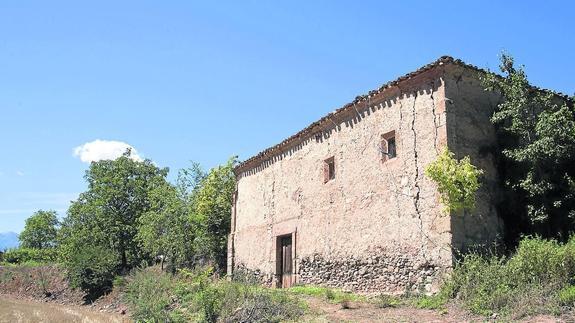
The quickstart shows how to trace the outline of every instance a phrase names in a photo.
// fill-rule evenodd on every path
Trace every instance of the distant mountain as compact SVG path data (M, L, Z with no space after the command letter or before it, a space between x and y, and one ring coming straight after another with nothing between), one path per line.
M5 233L0 233L0 251L2 251L9 248L13 248L18 246L19 245L18 234L14 232L3 232Z

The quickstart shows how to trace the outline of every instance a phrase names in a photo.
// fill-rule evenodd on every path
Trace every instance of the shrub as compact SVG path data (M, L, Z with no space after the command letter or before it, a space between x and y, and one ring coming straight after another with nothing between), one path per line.
M575 239L571 239L567 244L560 244L554 240L546 240L539 238L528 238L521 241L516 253L509 261L509 269L514 277L518 280L527 283L540 283L544 282L563 285L570 283L575 273Z
M280 322L294 320L304 314L304 305L291 295L284 291L269 289L257 286L252 286L226 282L218 287L221 291L221 295L224 295L221 304L219 320L225 322Z
M209 277L213 270L210 268L194 272L186 271L180 272L188 278L188 287L187 291L192 293L189 304L189 309L197 314L196 320L208 322L222 321L227 322L277 322L295 319L303 314L303 306L296 298L281 290L274 290L255 285L219 280ZM186 294L180 292L180 296Z
M561 306L565 304L572 305L571 298L575 296L575 290L570 289L575 273L575 240L571 240L565 244L561 244L555 241L529 237L521 241L515 254L508 257L494 255L486 256L475 254L466 255L455 268L450 280L442 289L441 293L447 297L454 297L460 300L464 306L473 312L484 315L489 315L493 313L510 314L516 317L538 314L557 314Z
M8 249L3 255L3 261L10 264L38 263L47 263L56 261L59 252L55 249L45 249L23 248L16 248L14 249Z
M157 272L149 270L137 270L128 278L125 291L125 300L130 307L133 319L137 321L166 322L178 321L177 317L180 313L172 308L173 302L173 291L175 284L171 275L163 272Z
M222 287L218 286L207 285L197 291L193 299L193 305L195 309L202 321L211 322L216 322L219 315L220 311L222 311L223 303L222 301L225 296L227 296L224 292Z
M118 262L113 254L102 248L95 246L85 246L82 252L77 252L67 259L64 260L64 264L67 270L71 285L75 288L80 288L87 292L86 300L89 301L98 297L111 290L113 281L117 270L116 266Z

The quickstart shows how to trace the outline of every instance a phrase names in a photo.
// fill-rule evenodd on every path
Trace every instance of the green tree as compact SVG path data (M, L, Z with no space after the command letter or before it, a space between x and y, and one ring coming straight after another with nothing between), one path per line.
M192 246L194 234L189 215L189 208L185 198L181 195L177 188L167 183L165 185L159 186L151 191L149 196L151 204L150 209L138 219L138 230L137 237L145 250L155 257L161 257L162 270L164 267L164 258L168 261L170 270L173 271L177 268L188 266L192 263L193 257L193 246Z
M454 154L445 148L435 161L427 166L424 173L437 184L440 193L442 203L444 204L447 212L456 212L468 210L472 210L475 205L475 195L480 186L479 178L483 172L471 164L469 155L460 160L455 159Z
M527 230L548 236L558 235L564 238L575 228L575 152L575 111L573 105L573 98L564 98L552 93L535 88L529 84L523 67L517 68L511 55L502 54L500 67L503 77L489 73L484 80L486 89L499 92L503 98L492 117L492 121L500 131L500 143L503 149L503 166L500 172L504 177L505 184L509 191L509 199L517 202L511 207L504 208L506 212L520 211L506 217L514 221L506 226L518 227L520 218L525 220Z
M181 169L178 173L178 176L176 186L180 195L185 199L190 200L192 194L197 191L203 181L207 175L206 173L198 162L192 162L192 165L188 168Z
M46 249L55 247L57 243L57 235L59 222L58 220L56 211L47 211L39 210L26 220L24 229L19 236L20 244L21 248Z
M132 159L129 149L123 156L115 160L104 160L92 163L86 173L85 178L88 183L88 190L80 194L79 199L72 203L63 222L60 236L63 259L68 268L75 271L70 275L77 286L89 280L99 281L91 275L97 275L109 277L109 273L120 273L138 265L143 261L149 261L149 254L143 249L135 238L138 231L138 219L151 209L150 193L156 188L166 185L167 168L161 169L156 166L149 160L141 162ZM95 271L80 265L92 262L97 262L99 258L107 265L106 269L99 268ZM87 250L95 251L88 255L80 255ZM109 283L109 279L104 279Z
M208 174L204 176L192 192L190 196L191 202L191 218L194 226L195 236L194 245L196 256L206 261L212 262L220 271L225 270L227 258L227 238L230 231L232 199L236 188L236 180L233 168L237 162L236 157L233 157L224 165L211 169Z

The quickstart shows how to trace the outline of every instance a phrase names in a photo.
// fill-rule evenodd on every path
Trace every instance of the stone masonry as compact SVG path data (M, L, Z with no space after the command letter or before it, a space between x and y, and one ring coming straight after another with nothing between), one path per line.
M283 285L306 284L331 286L366 293L401 293L407 290L429 292L436 291L443 274L451 270L456 252L480 244L488 244L497 240L502 227L495 208L497 192L497 172L491 151L496 144L495 131L489 119L499 99L498 95L483 91L479 78L485 71L449 57L442 58L360 97L309 126L297 134L235 167L238 182L234 202L228 257L228 272L229 276L251 275L266 285L281 286L282 265L292 272ZM483 184L477 195L477 205L474 211L463 214L447 214L440 203L436 185L424 175L425 167L435 159L444 147L448 147L457 157L470 156L473 164L484 170ZM280 237L290 237L290 266L285 267L285 248L281 252ZM389 146L394 146L396 155L392 154Z

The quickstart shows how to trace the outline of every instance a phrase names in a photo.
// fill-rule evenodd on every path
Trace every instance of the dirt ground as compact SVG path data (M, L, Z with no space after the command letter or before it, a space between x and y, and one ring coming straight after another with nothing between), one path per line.
M309 297L306 300L310 307L310 313L305 316L301 321L318 323L325 322L394 322L458 322L505 322L514 321L507 318L502 319L497 317L490 318L474 315L456 306L452 305L447 307L446 311L429 310L403 306L395 308L379 308L375 304L367 303L351 303L350 309L343 309L341 305L328 302L324 299ZM518 322L537 323L568 322L575 322L575 318L570 316L555 317L551 316L537 316L520 320Z
M12 298L5 295L0 295L0 322L12 322L16 323L39 322L53 323L66 322L93 323L107 322L116 323L130 322L128 317L117 314L107 313L96 311L91 307L75 305L64 305Z
M84 293L79 290L71 289L63 270L60 267L53 265L48 266L30 267L26 266L14 267L6 267L0 266L0 298L4 299L3 307L9 299L13 304L34 304L35 308L37 303L40 309L44 305L54 306L54 308L76 308L89 312L104 312L112 314L123 314L124 317L128 317L127 308L121 301L119 293L115 291L98 299L94 303L86 304L84 297ZM6 314L0 306L0 313ZM21 308L17 305L13 305L18 309ZM33 320L29 322L37 322L37 320Z
M306 299L310 307L310 314L306 315L303 321L312 322L411 322L456 322L475 321L469 315L456 309L452 311L448 310L446 314L438 311L418 309L408 307L386 308L378 308L376 305L368 303L350 303L350 308L345 309L339 304L331 303L323 299L310 297Z
M449 306L446 311L440 311L420 309L409 307L385 308L378 308L375 304L367 303L351 303L350 308L345 309L339 304L331 303L322 298L312 297L305 297L311 311L298 321L315 323L332 322L451 322L509 322L509 319L489 318L472 315L456 306ZM59 304L54 302L44 302L37 300L20 299L13 296L0 294L0 323L7 322L16 322L21 323L34 322L69 322L94 323L107 322L118 323L131 322L129 315L123 315L109 311L104 307L96 305ZM575 322L574 317L566 317L538 316L519 321L531 323Z

